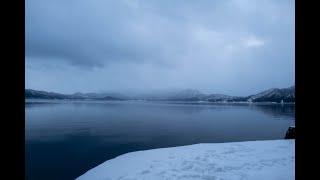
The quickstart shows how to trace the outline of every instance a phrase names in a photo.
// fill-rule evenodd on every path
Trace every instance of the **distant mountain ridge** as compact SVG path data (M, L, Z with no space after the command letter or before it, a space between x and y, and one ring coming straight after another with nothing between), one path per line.
M255 95L249 96L248 101L257 102L263 102L267 101L272 102L281 102L283 99L283 102L295 102L295 86L292 86L288 88L283 88L281 89L277 88L273 88L262 92Z
M110 93L76 93L68 95L69 94L63 94L52 92L41 91L30 89L26 89L25 92L25 98L28 99L76 99L83 100L88 99L95 100L123 100L127 99L127 97L122 95Z
M31 89L25 89L25 99L70 99L93 100L151 100L182 101L196 101L219 102L278 102L276 103L285 102L283 103L291 102L289 103L295 102L295 85L287 88L273 88L253 95L245 96L232 96L221 94L204 94L197 90L189 89L178 91L169 92L157 94L141 95L136 97L132 97L116 93L80 93L80 92L72 94L62 94L53 92L39 91Z

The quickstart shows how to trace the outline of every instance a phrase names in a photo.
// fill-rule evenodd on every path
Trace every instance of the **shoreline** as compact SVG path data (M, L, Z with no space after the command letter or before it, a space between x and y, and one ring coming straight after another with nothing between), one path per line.
M179 104L208 104L227 105L234 105L232 104L239 105L286 105L295 105L295 102L287 102L283 103L273 102L246 102L248 101L240 102L220 102L200 101L184 101L164 100L144 100L140 99L136 100L109 100L89 99L25 99L25 103L29 103L46 102L151 102L149 103L156 102L162 103Z

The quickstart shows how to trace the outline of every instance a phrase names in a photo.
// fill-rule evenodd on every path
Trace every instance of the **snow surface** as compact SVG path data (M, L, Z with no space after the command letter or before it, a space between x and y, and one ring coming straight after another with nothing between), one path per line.
M176 180L180 179L189 180L257 180L295 180L295 140L268 140L266 141L250 141L244 142L222 143L199 144L193 145L133 152L122 155L107 161L96 167L90 170L76 179L81 180Z

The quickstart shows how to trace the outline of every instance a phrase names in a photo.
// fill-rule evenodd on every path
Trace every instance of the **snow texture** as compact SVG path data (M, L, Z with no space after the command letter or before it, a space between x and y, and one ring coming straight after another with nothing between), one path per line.
M268 140L266 141L252 141L244 142L222 143L199 144L193 145L133 152L122 155L107 161L89 171L76 179L81 180L181 180L258 180L295 180L295 140Z

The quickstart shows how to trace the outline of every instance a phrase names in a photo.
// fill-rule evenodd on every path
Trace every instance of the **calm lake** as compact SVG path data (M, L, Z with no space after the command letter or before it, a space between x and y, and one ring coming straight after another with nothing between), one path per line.
M237 141L260 140L283 139L289 126L295 124L295 105L269 104L262 105L236 104L213 104L166 102L113 101L104 102L100 101L47 101L28 101L25 105L26 118L25 122L26 154L26 178L30 180L55 180L74 179L94 167L107 160L128 152L157 148L178 146L199 143L232 142Z

